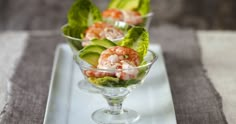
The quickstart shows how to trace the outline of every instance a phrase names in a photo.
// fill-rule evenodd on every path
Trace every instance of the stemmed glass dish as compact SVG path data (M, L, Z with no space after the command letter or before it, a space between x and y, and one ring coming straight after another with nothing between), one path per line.
M131 92L136 87L144 82L144 79L148 73L153 63L157 60L157 56L156 55L153 51L149 50L144 58L145 64L141 64L140 66L128 68L129 69L101 69L95 68L88 64L87 62L80 58L78 54L74 56L74 58L84 76L84 79L95 87L100 90L100 92L106 100L109 106L109 108L104 108L97 110L92 114L92 118L95 122L103 124L132 123L133 123L139 120L140 116L136 111L129 109L123 109L122 104L124 100ZM131 78L119 78L114 75L120 75L124 74L124 76L130 75L128 74L135 75ZM97 77L90 76L86 73L95 73L101 75L99 78Z

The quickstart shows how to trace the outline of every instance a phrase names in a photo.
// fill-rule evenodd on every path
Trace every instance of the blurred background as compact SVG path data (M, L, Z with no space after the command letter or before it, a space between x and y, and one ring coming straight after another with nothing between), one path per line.
M163 24L170 24L184 28L188 27L196 29L217 30L236 30L236 0L152 0L151 3L152 10L156 13L152 21L152 25L157 26ZM66 24L66 15L69 8L74 0L0 0L0 30L50 30L59 29L61 25ZM102 9L104 9L109 1L110 0L92 0Z

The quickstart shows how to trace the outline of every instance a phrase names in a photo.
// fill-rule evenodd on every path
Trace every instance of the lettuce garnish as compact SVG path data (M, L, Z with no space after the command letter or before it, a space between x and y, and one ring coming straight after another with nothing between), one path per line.
M69 10L67 17L68 21L68 23L62 30L64 34L71 37L76 38L82 39L85 31L89 26L96 22L102 21L102 18L101 13L98 7L97 7L89 0L76 0L72 5L70 9ZM81 41L69 39L69 43L72 48L76 50L80 50L82 48L81 43Z
M141 27L136 27L138 26L131 28L127 33L123 40L122 39L119 43L118 41L118 45L123 46L129 47L137 51L142 62L144 56L146 55L148 49L149 43L149 35L148 31Z
M145 15L150 12L150 0L111 0L108 6L108 8L115 8L125 10L130 10L137 11L141 13L141 15Z
M73 27L87 28L88 26L93 24L93 23L98 21L102 21L102 16L101 18L100 10L89 0L76 0L70 9L68 13L68 24Z

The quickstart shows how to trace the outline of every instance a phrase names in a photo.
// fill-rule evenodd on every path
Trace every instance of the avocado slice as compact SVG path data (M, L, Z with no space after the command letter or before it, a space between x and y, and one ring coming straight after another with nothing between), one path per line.
M98 64L98 60L100 56L100 54L96 52L93 52L89 51L82 54L79 54L80 57L84 60L90 64L94 66L97 66Z
M111 0L111 2L109 4L109 8L115 8L125 10L136 10L139 6L139 5L142 0Z
M91 45L89 45L85 47L80 51L79 56L84 60L90 64L94 66L97 66L99 57L102 52L103 51L110 47L115 46L117 45L113 42L109 40L105 39L100 40L96 39L91 41Z
M101 52L105 50L108 48L98 45L89 45L85 47L81 50L80 54L83 54L87 52L96 52L100 54L103 53Z
M108 48L113 46L117 46L118 45L113 42L107 39L95 39L91 41L92 44L97 45L104 46L102 47Z
M139 12L142 16L143 16L150 12L150 0L110 0L110 2L108 6L108 8L114 8L122 10L131 10Z

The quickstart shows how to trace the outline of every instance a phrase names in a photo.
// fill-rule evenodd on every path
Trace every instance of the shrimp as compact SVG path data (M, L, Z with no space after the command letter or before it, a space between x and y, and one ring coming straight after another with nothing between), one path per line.
M140 59L138 53L134 50L130 48L126 47L119 46L116 46L109 48L102 52L99 58L97 68L100 69L107 69L111 70L115 69L116 71L107 72L101 71L88 70L84 71L84 74L90 77L101 77L110 76L119 78L123 80L127 80L136 78L138 74L139 70L136 68L140 63Z
M133 64L133 65L138 66L140 62L139 56L137 52L134 50L130 48L121 46L116 46L109 48L102 52L98 61L98 68L101 68L109 66L109 65L113 65L117 66L116 64L122 61L126 61Z
M84 70L84 74L88 76L89 77L101 77L110 76L114 77L116 75L113 73L104 72L100 71L88 70Z
M127 10L110 9L109 9L105 10L102 14L103 18L108 19L116 20L119 21L123 21L127 23L132 25L136 25L142 23L143 21L143 20L140 13L135 11Z
M116 9L108 9L104 11L103 10L102 16L105 18L110 18L116 20L123 21L124 16L123 15L123 14L120 10Z
M116 39L119 39L123 37L124 35L122 31L118 29L111 25L104 22L96 22L85 31L85 36L84 40L87 40L81 45L85 46L88 45L90 40L97 39L101 39L106 38L112 41Z
M104 69L116 69L119 71L115 72L116 77L121 78L119 79L126 80L133 79L137 76L138 72L138 69L136 68L140 63L140 61L138 53L134 50L130 48L126 47L118 46L114 46L102 52L98 61L98 65L97 68ZM124 69L126 70L121 70Z
M124 16L124 20L126 23L135 25L139 24L143 22L143 20L140 13L135 11L125 11L123 10L122 12Z

